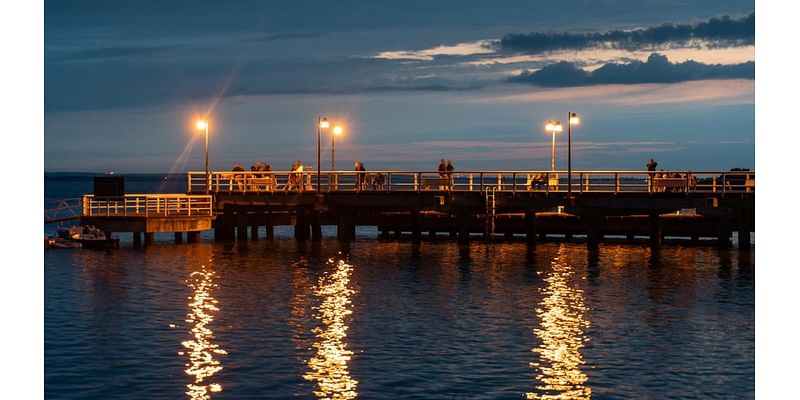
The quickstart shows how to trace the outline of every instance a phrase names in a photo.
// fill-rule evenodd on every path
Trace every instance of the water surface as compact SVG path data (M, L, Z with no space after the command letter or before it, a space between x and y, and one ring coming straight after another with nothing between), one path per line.
M45 393L52 399L177 399L392 398L440 399L463 398L748 398L754 396L754 255L708 248L665 246L658 251L642 246L604 244L594 252L579 244L541 244L531 249L523 243L473 244L464 247L452 242L383 242L362 236L346 249L329 237L320 243L298 243L282 230L274 242L216 243L205 233L200 243L175 245L162 235L154 246L141 249L127 247L114 251L55 250L45 251Z

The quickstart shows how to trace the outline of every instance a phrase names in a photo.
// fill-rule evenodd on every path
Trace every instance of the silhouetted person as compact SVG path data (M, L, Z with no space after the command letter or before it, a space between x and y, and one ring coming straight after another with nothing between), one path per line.
M446 175L449 182L449 188L452 189L453 185L453 176L452 171L454 171L454 166L452 165L452 161L448 159L447 162L446 169L447 173Z
M646 165L648 171L656 171L657 163L657 161L656 163L652 157ZM653 179L655 175L654 173L650 173L649 176L649 191L653 191Z
M364 174L365 169L364 165L360 161L356 161L355 164L355 171L358 171L356 175L356 190L360 190L359 191L363 189L365 185L365 172Z
M440 182L444 181L445 180L447 175L446 171L446 164L444 159L440 159L440 163L438 166L439 178ZM438 187L439 191L443 189L443 185L439 184Z

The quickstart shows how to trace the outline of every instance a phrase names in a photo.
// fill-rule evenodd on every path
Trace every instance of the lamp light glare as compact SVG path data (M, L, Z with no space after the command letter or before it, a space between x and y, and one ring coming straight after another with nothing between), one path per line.
M326 118L322 118L322 119L319 124L319 127L322 128L328 128L330 127L330 123Z
M207 128L208 124L205 120L198 120L196 123L196 129L201 130L203 130Z
M340 126L335 126L333 129L333 133L338 136L339 135L341 135L343 131L343 128Z

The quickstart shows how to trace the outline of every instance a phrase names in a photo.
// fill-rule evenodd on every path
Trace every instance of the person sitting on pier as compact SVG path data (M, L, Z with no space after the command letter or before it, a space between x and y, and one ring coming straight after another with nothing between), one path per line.
M528 178L531 190L542 189L546 188L547 182L547 175L544 173L537 173L528 175Z
M233 174L232 178L235 183L236 183L238 190L243 190L244 184L244 175L242 174ZM237 172L242 172L246 171L244 167L243 166L239 164L235 164L232 169L232 171Z
M441 159L438 168L440 180L445 180L447 177L447 172L446 174L447 168L444 159ZM444 187L441 185L439 185L438 189L443 191Z

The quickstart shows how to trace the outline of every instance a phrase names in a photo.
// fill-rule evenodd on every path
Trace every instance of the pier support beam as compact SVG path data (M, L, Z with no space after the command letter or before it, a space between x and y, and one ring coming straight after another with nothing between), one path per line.
M469 243L470 239L470 215L467 213L460 213L457 215L458 225L458 243Z
M417 243L421 240L421 215L419 211L415 211L411 213L412 223L412 242Z
M133 240L133 246L136 247L140 247L142 244L142 232L133 232L132 236Z
M600 236L599 217L595 215L591 215L586 217L587 221L587 245L590 247L598 247L601 238Z
M308 240L310 231L309 221L308 220L307 211L301 210L296 211L295 230L294 234L296 240L301 241Z
M738 246L739 250L750 250L751 247L750 232L748 220L744 212L741 211L737 213L737 228Z
M145 233L144 236L144 241L146 246L151 245L154 243L154 233Z
M337 239L342 242L349 242L355 238L355 233L354 216L352 212L346 211L342 211L339 215L339 221L337 227Z
M214 222L214 230L215 240L233 240L235 237L234 223L236 217L231 206L226 204L224 207L223 214L219 216Z
M183 236L182 232L174 232L174 236L175 242L176 244L180 244L183 243Z
M237 213L236 220L236 239L239 241L247 241L247 216L246 212L240 209Z
M526 237L526 242L529 244L536 244L536 238L537 234L536 229L536 212L526 212L524 217L524 221Z
M250 239L255 241L259 240L259 225L251 225L250 228Z
M648 230L649 230L650 245L654 247L660 246L662 242L662 233L660 221L660 217L659 213L650 213L649 216Z
M272 223L272 214L268 212L266 218L266 227L265 225L266 233L266 238L269 242L270 241L274 240L274 227Z
M731 231L729 218L725 216L720 218L718 225L717 244L718 248L723 249L728 249L730 246L730 241Z
M200 236L200 232L196 231L190 231L192 232L187 232L187 242L190 243L194 243L198 242L199 236Z
M322 234L321 227L321 217L319 212L312 212L311 217L311 238L312 242L317 242L321 241Z

